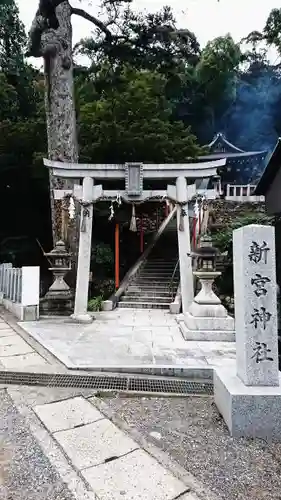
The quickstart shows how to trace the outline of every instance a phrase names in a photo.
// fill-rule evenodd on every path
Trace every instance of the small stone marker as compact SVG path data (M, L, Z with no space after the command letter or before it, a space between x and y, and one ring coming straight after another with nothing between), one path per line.
M237 354L237 375L246 386L279 386L278 365L277 318L276 277L275 262L275 247L274 228L269 226L255 225L248 225L233 231L234 284L235 299L236 344Z

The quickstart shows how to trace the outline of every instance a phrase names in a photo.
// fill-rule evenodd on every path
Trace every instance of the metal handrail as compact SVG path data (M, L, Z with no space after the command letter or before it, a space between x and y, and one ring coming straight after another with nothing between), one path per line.
M172 296L172 300L174 299L173 288L173 286L175 275L179 265L179 259L178 259L175 265L170 282L169 283L169 294L171 291Z

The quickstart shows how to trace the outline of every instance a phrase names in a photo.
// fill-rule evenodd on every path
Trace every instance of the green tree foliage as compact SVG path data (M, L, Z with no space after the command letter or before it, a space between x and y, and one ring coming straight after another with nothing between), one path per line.
M44 241L43 231L40 227L40 207L48 214L48 185L47 174L42 164L42 158L46 153L46 138L44 108L44 91L42 77L39 72L26 64L24 57L26 39L23 26L18 17L18 9L14 0L3 0L0 6L0 210L9 216L2 217L0 235L27 235L31 234L39 236ZM48 220L45 220L45 228L48 227Z
M229 103L235 99L235 94L237 79L237 72L241 59L241 53L239 45L235 43L229 34L223 37L219 37L209 42L203 50L199 61L195 69L195 74L198 87L197 88L198 97L197 98L201 96L201 108L205 109L206 114L213 130L215 130L221 115Z
M196 73L200 82L205 85L210 96L216 99L228 89L229 81L233 79L236 73L237 68L241 60L241 53L239 45L235 43L230 34L223 37L219 37L207 43L206 47L202 51L201 56L196 68Z
M22 23L19 19L19 10L14 0L2 0L0 4L0 68L5 74L12 75L19 75L23 68L24 64L23 51L26 41L26 37L24 27Z
M265 39L268 43L268 44L273 45L277 48L280 54L281 54L281 9L274 8L270 13L268 18L264 29L263 32Z
M92 89L86 88L89 93L86 104L80 105L80 134L81 158L86 161L109 162L139 161L150 162L174 162L187 160L198 155L201 151L193 134L182 122L173 120L171 107L165 96L166 78L158 73L146 70L137 70L130 67L125 67L120 74L117 87L110 87L97 97L93 84Z
M126 64L137 69L148 69L166 74L177 72L185 67L198 61L199 55L199 44L194 34L189 29L181 30L177 29L176 22L171 7L165 7L157 13L136 13L129 7L120 11L118 18L118 24L115 28L113 39L103 36L99 30L96 36L82 40L75 50L88 56L95 67L108 62L115 67Z
M263 34L257 31L252 31L248 36L241 40L241 47L246 44L246 47L242 54L242 61L244 64L244 74L246 74L253 77L262 70L268 67L269 63L266 44L265 46L264 42L264 38Z
M7 164L16 168L25 165L32 166L33 158L37 151L46 151L43 111L43 93L42 78L38 71L27 65L24 59L24 55L26 40L24 28L18 17L18 9L14 0L5 0L0 6L0 131L0 162L3 168L7 169Z
M17 93L14 87L8 83L6 75L4 73L0 73L0 122L7 120L17 115L18 109L18 98Z
M222 276L217 280L216 285L222 295L227 295L233 298L234 292L233 283L234 285L233 274L233 231L241 227L251 224L272 225L273 223L273 218L263 213L256 213L249 211L250 212L243 215L237 216L231 223L212 235L213 243L222 253L226 253L226 257L224 269ZM225 304L226 308L229 304Z

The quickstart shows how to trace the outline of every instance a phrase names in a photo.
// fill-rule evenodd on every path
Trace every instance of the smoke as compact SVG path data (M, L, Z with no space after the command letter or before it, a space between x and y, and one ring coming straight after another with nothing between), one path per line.
M277 71L271 68L267 68L255 75L247 74L237 83L236 97L234 101L222 118L220 126L230 141L245 151L272 151L281 132L281 77Z

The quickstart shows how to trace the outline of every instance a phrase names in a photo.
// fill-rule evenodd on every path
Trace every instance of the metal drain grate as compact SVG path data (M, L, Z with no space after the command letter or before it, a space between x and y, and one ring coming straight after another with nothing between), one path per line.
M213 394L213 384L209 383L205 383L186 380L182 380L162 379L150 379L130 378L128 388L130 391L139 392L165 393L174 394Z
M126 377L91 376L70 374L62 374L30 373L8 372L0 371L0 383L5 384L29 385L57 387L67 387L92 389L107 389L115 391L122 390L126 390L128 382Z
M170 394L189 395L187 394L208 395L213 394L213 386L212 382L206 382L160 378L146 378L119 376L108 376L65 374L57 374L18 372L14 372L0 371L0 384L35 386L66 387L89 389L96 389L102 391L145 393Z

